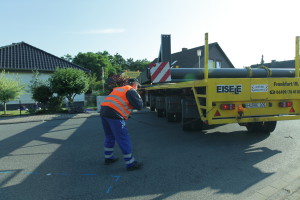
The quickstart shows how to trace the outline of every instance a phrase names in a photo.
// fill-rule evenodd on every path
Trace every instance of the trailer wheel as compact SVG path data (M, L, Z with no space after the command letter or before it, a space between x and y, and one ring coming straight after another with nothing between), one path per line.
M182 118L182 114L180 113L176 113L175 116L175 122L181 122Z
M169 122L181 122L182 118L182 117L181 113L167 113L166 115L168 123Z
M176 117L174 113L167 113L166 115L168 123L169 122L175 122L176 121Z
M259 122L247 123L246 127L248 131L248 132L252 133L256 132L260 133L269 134L275 130L277 123L277 121L271 121L269 122Z
M272 121L268 122L265 122L265 126L268 131L270 131L270 133L274 131L276 127L277 123L277 121Z
M182 130L185 131L191 131L192 129L191 122L189 122L193 119L185 118L183 119L182 120Z
M203 121L200 119L187 118L183 118L182 121L182 130L185 131L202 131L203 127Z
M166 114L164 109L157 109L157 116L160 117L166 117Z

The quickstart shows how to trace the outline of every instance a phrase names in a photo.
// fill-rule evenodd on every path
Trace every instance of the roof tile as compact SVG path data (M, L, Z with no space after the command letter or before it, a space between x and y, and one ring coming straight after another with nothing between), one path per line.
M35 47L28 44L24 42L14 43L10 45L0 47L0 69L9 70L21 70L30 71L35 70L42 71L46 71L50 72L55 71L56 68L73 68L82 70L88 72L89 70L78 65L76 65L63 59L53 55Z

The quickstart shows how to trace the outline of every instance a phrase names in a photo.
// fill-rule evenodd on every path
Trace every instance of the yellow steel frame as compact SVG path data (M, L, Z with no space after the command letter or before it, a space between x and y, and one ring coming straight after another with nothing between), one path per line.
M205 52L204 79L177 83L169 83L156 85L144 88L148 90L179 89L188 88L192 89L201 119L209 124L245 123L252 122L287 120L300 119L300 88L299 65L299 35L296 39L295 75L295 78L271 78L273 77L261 78L240 78L233 79L229 78L221 78L217 79L208 77L208 50L208 35L206 32L205 37ZM239 94L229 93L217 93L217 89L218 85L241 85L244 91ZM245 104L249 104L250 103L265 103L267 106L263 108L243 108L243 113L240 115L238 108ZM278 105L280 101L293 101L293 106L294 112L290 112L290 108L280 108ZM235 104L236 108L230 111L224 111L220 110L220 104L224 103ZM251 91L251 87L256 86L256 85L266 87L268 92L255 92ZM206 87L206 94L198 94L196 88L199 87ZM199 98L206 98L206 106L200 104ZM217 111L222 115L220 116L214 116ZM205 116L202 110L206 110ZM274 94L273 94L269 91L274 91ZM252 73L250 69L248 73Z
M299 36L297 36L296 39L296 50L295 55L296 53L295 58L295 77L299 77Z

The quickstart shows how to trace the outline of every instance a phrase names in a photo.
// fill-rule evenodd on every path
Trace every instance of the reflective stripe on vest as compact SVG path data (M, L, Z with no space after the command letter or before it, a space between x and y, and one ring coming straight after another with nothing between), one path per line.
M124 119L128 119L133 107L130 104L126 97L126 94L128 90L132 89L132 87L127 85L127 86L120 87L118 88L114 88L114 89L105 99L101 105L102 106L108 106L112 108L121 114L124 118Z
M119 97L115 95L110 95L107 97L111 97L115 98L121 102L126 109L131 111L130 107L129 109L128 107L124 101Z

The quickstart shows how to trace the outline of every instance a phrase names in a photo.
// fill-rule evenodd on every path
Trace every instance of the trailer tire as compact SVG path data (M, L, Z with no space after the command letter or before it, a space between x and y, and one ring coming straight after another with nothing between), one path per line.
M150 107L151 112L152 111L155 111L155 107Z
M164 109L157 109L157 116L160 117L166 117L166 114Z
M188 123L193 119L186 118L184 119L182 119L182 130L185 131L192 131L192 128L191 123Z
M269 122L265 122L264 125L265 127L270 133L274 131L276 127L277 123L277 121L271 121Z
M180 113L176 113L175 116L175 122L181 122L182 118L182 114Z
M272 121L268 122L259 122L247 123L246 127L248 131L248 132L253 133L258 133L256 132L260 133L269 134L275 130L277 123L277 121Z
M176 121L176 117L174 113L167 113L166 115L168 123L169 122L175 122Z
M182 130L185 131L202 131L203 127L203 121L200 119L187 118L183 118L182 121Z

